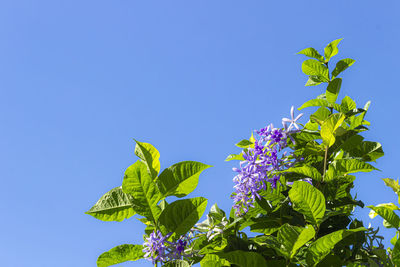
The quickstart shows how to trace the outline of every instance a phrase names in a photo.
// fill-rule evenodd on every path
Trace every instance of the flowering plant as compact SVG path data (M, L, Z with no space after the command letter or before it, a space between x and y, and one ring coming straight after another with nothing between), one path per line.
M198 223L206 208L207 200L201 197L181 199L168 203L165 199L171 196L183 198L195 189L200 173L211 166L197 162L187 161L176 164L160 172L159 153L151 144L136 141L135 153L140 159L126 170L122 185L106 193L87 213L98 219L106 221L120 221L136 214L146 226L143 245L122 245L102 254L96 263L100 267L146 258L156 265L175 266L190 266L198 263L202 266L369 266L397 266L400 262L397 250L388 255L382 247L381 238L374 229L364 227L362 222L354 217L355 206L364 207L363 202L355 198L351 191L357 172L369 172L377 169L371 163L384 155L381 145L377 142L365 141L362 133L368 130L369 122L364 119L371 102L358 109L355 101L346 95L339 104L337 100L343 80L338 76L356 61L349 58L339 60L331 72L329 68L330 61L338 52L339 39L332 42L325 47L323 57L315 48L306 48L298 53L311 58L303 61L302 70L309 77L306 86L326 85L325 92L303 104L298 110L310 107L318 108L305 120L303 114L295 115L292 106L290 118L283 118L281 129L270 125L253 133L249 139L245 139L236 144L243 151L228 156L227 161L236 160L241 161L234 170L236 174L233 179L233 207L228 215L216 205L212 206L204 221ZM378 208L373 208L379 215Z

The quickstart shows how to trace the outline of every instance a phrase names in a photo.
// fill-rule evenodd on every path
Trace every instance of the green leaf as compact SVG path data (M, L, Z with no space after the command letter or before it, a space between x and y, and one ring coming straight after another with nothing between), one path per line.
M162 212L159 218L159 222L162 226L162 229L165 234L169 232L173 232L175 236L185 235L198 221L201 217L205 210L207 205L207 199L200 197L195 198L189 199L178 200L169 204Z
M327 62L329 61L331 57L335 56L338 52L338 50L337 46L342 39L338 39L333 41L325 47L324 51L325 57L325 61Z
M392 253L392 260L395 266L400 266L400 242L398 239L394 246Z
M311 77L310 75L305 85L306 86L314 86L318 85L322 82L324 81L318 78L320 77L316 76L311 75Z
M158 151L155 147L148 143L140 142L136 140L135 139L136 144L134 153L135 153L146 166L148 171L153 179L156 178L160 170L160 163L159 159L160 155Z
M360 160L354 159L341 159L343 160L338 160L334 162L334 165L337 171L338 171L345 175L358 172L369 172L377 169L371 165L367 163Z
M346 237L356 232L362 231L366 231L366 229L362 227L357 229L345 230L339 230L332 233L326 235L318 239L310 245L307 251L306 258L307 262L310 266L314 266L327 256L333 249L335 245Z
M298 110L301 110L307 107L328 107L332 106L335 110L340 111L341 106L335 103L331 104L325 99L312 99L310 100L305 102ZM329 112L328 109L327 111Z
M328 101L324 99L311 99L304 103L298 110L301 110L308 107L313 107L317 106L322 107L328 107Z
M240 142L236 144L234 144L238 147L243 148L247 148L254 144L254 143L246 139L244 139L240 141Z
M399 194L400 188L399 182L400 181L389 178L383 178L382 180L384 181L385 185L391 188L392 188L393 191L397 194Z
M336 78L329 82L326 92L326 98L327 100L331 105L335 103L337 99L338 95L340 91L342 80L341 78Z
M313 186L306 182L302 181L295 181L292 186L291 190L289 192L289 197L293 204L293 209L303 214L308 222L315 224L319 224L322 220L324 216L326 208L325 203L325 198L323 194L317 189Z
M328 118L331 113L330 112L327 108L323 107L320 107L317 111L310 116L310 121L312 122L316 122L321 125L322 125L327 118Z
M107 267L116 264L122 263L128 261L135 261L139 259L143 258L144 254L142 250L143 250L143 246L142 245L138 245L124 244L113 248L107 252L105 252L98 257L97 262L97 266L100 267Z
M314 180L320 181L322 178L322 177L318 170L315 168L311 166L303 165L305 166L297 167L293 167L286 170L283 172L290 172L300 174L313 179Z
M398 215L392 210L392 208L385 206L371 206L366 206L374 211L369 213L370 218L374 218L376 215L377 214L381 216L384 220L386 220L389 225L385 225L385 227L390 228L394 227L394 228L398 229L400 226L400 219Z
M343 150L344 150L350 154L351 156L361 158L365 161L374 161L379 158L383 156L384 154L381 144L377 142L363 141L363 139L358 135L354 135L345 142L342 146Z
M157 182L159 188L164 198L165 197L173 195L178 197L182 197L187 195L193 191L197 187L199 176L203 170L204 170L212 166L198 162L192 161L185 161L173 165L168 168L163 170L159 176Z
M231 154L224 160L226 161L237 160L244 161L243 154Z
M173 260L168 262L163 265L165 267L189 267L191 266L188 261L182 260Z
M254 252L250 252L239 250L235 250L237 251L233 251L225 253L216 253L219 257L225 259L232 264L234 264L240 267L245 267L256 266L258 267L267 266L267 264L264 258L261 254Z
M160 207L156 205L162 197L155 183L149 173L148 173L146 165L142 161L138 161L126 169L122 185L122 189L124 193L130 194L133 198L133 208L136 213L145 217L150 221L156 221L161 211Z
M308 225L304 228L290 225L286 223L282 226L278 232L277 236L277 240L281 243L280 251L285 254L286 257L293 258L300 247L301 247L305 244L315 236L315 232L314 228L310 225Z
M86 213L100 220L105 221L122 221L134 215L135 213L132 206L133 197L123 192L121 187L116 187L108 192L102 196L92 208L88 211Z
M200 262L201 267L218 267L227 266L231 266L229 262L229 261L226 260L221 258L214 254L206 254Z
M302 54L307 56L310 57L314 58L322 62L323 62L324 58L319 53L316 49L309 47L311 48L308 48L304 49L297 53L298 54Z
M328 80L329 82L329 71L327 67L322 63L318 61L313 59L308 59L310 60L305 60L302 65L302 70L306 75L313 76L317 76L319 80L327 82Z
M324 144L329 147L333 145L335 142L335 132L340 126L343 122L345 118L345 115L341 113L337 113L330 115L324 122L321 126L321 133L320 133Z
M348 58L344 59L343 59L337 62L335 69L332 72L332 78L336 77L342 72L350 66L355 62L355 60Z
M343 113L346 113L354 109L356 109L356 103L350 97L346 96L342 99L341 106L341 108ZM365 107L364 109L366 110Z

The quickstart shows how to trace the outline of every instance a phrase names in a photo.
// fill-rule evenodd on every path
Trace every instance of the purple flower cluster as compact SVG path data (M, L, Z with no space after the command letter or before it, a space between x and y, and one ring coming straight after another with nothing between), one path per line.
M173 242L167 241L172 234L171 232L166 235L164 237L160 231L155 232L153 231L146 240L143 245L144 247L143 252L145 253L144 258L151 260L153 264L157 262L165 262L176 259L180 259L184 256L184 251L189 241L188 236L181 236L177 241Z
M250 207L254 207L255 198L261 199L259 192L266 189L266 182L271 183L272 188L275 188L280 176L277 172L290 165L285 158L286 153L280 153L287 145L287 138L290 138L294 144L294 140L291 134L300 131L296 121L304 114L300 114L294 119L294 108L292 105L291 112L291 119L285 118L282 119L283 128L275 128L272 124L256 132L259 136L259 140L255 139L254 148L248 148L243 151L243 155L244 161L240 161L240 168L232 168L237 174L233 180L235 184L234 187L235 191L231 197L234 201L234 207L237 216L247 213ZM290 123L289 127L286 123Z

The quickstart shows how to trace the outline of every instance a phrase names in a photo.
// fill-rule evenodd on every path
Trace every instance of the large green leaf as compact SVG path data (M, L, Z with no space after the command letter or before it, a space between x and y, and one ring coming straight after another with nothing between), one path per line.
M327 67L322 63L316 60L312 59L307 59L309 60L305 60L302 65L302 70L306 75L317 76L318 78L319 79L326 82L329 81L329 71Z
M164 197L173 195L178 197L182 197L187 195L193 191L196 187L198 183L199 176L203 170L204 170L212 166L198 162L192 161L185 161L173 165L163 171L159 176L157 182L159 188Z
M159 222L162 226L161 228L165 233L172 232L177 236L183 235L187 233L198 221L201 217L205 210L207 205L207 199L200 197L189 199L178 200L169 204L162 212L159 218Z
M322 62L323 62L324 58L319 53L316 49L309 47L311 48L308 48L304 49L297 53L298 54L302 54L307 56L310 57L314 58Z
M255 266L260 267L267 266L267 264L264 258L261 254L254 252L250 252L238 250L234 251L233 251L225 253L216 253L219 257L225 259L231 263L236 265L240 267L246 267Z
M343 59L337 62L335 69L332 72L332 78L336 77L342 72L354 63L355 61L354 59L346 58L347 59Z
M155 147L148 143L140 142L136 140L135 139L136 144L135 149L135 153L141 160L146 166L148 171L153 179L156 178L160 170L160 163L159 159L160 155L158 151Z
M305 176L306 177L311 178L315 180L319 181L323 178L322 177L319 171L315 168L311 166L303 165L305 166L297 167L293 167L286 170L283 172L288 172L300 174Z
M331 42L331 43L326 46L324 50L325 60L327 62L329 61L331 57L335 56L338 52L338 50L337 46L342 39L338 39Z
M342 82L342 79L340 78L336 78L329 82L326 92L326 98L327 100L331 105L335 103L339 94Z
M277 239L281 244L280 250L286 257L293 258L300 247L301 247L305 244L315 236L315 230L311 225L307 225L305 228L301 227L293 226L288 224L284 224L279 230L277 235Z
M319 224L322 220L324 216L326 208L325 203L325 198L323 194L317 189L313 186L306 182L302 181L295 181L292 186L291 190L289 192L289 197L293 204L293 208L304 215L307 221L313 224Z
M110 250L100 255L97 260L97 266L100 267L107 267L116 264L122 263L128 261L135 261L139 259L143 258L144 254L142 250L143 250L143 246L141 245L124 244L113 248Z
M133 197L130 195L123 192L121 187L116 187L108 192L102 196L92 208L88 211L86 213L100 220L105 221L121 221L130 217L134 215L135 213L132 206Z
M346 229L333 232L322 237L313 242L309 247L307 251L306 258L307 262L310 266L314 266L327 256L333 249L335 245L346 237L353 233L367 230L363 227L355 229L347 230Z
M394 212L392 207L382 206L371 206L366 206L374 211L375 212L370 212L369 217L374 218L376 214L380 215L387 223L383 225L388 228L392 228L393 227L397 229L400 227L400 219L398 215Z
M133 198L133 208L136 213L145 217L150 221L156 221L161 211L160 207L156 205L162 197L155 183L150 175L147 170L147 166L141 161L138 161L129 167L128 167L125 173L122 185L122 189L124 193L130 194Z
M321 133L320 133L324 144L329 147L333 145L334 144L336 139L335 138L336 134L335 132L340 126L343 122L345 118L345 115L341 113L336 113L331 115L324 121L324 122L321 126Z
M336 170L336 172L340 172L341 174L345 174L345 175L358 172L369 172L377 169L371 165L363 161L355 159L340 159L342 160L337 160L333 163Z

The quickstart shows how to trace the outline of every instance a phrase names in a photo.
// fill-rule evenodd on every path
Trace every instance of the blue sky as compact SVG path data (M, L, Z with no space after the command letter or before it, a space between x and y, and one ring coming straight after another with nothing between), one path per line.
M288 116L291 105L297 106L323 92L321 87L304 87L307 78L301 71L302 57L294 54L302 49L311 46L320 50L333 39L343 38L337 58L352 57L357 62L344 73L341 96L350 95L362 107L367 100L373 101L367 119L373 124L365 139L382 142L386 155L378 161L377 167L383 171L358 176L354 191L366 205L397 201L394 195L379 178L387 177L398 178L398 100L400 1L266 1L133 1L91 1L5 0L0 2L0 175L2 183L0 225L2 265L12 267L35 266L95 266L97 255L119 244L142 242L142 224L132 218L121 223L102 222L84 214L104 192L121 184L124 170L135 161L133 138L154 144L160 152L162 169L182 160L200 161L215 166L205 171L193 196L204 196L226 210L230 209L234 163L223 162L228 154L239 152L234 143L249 136L250 132L273 122L279 125L281 117ZM358 212L368 226L368 208ZM148 263L141 261L120 266L141 266ZM394 232L387 230L382 233L389 238ZM372 225L381 226L381 220L375 219Z

